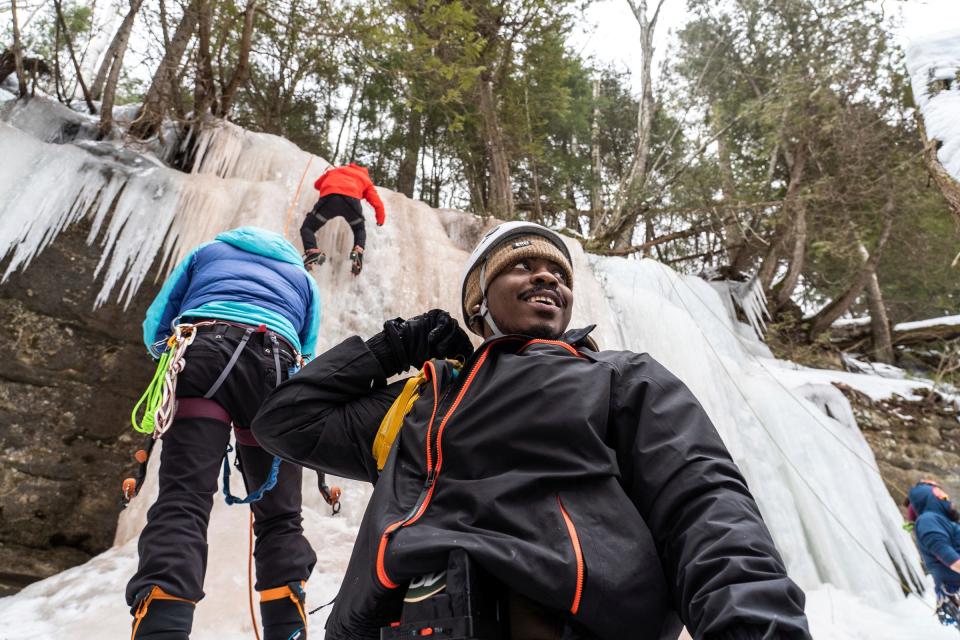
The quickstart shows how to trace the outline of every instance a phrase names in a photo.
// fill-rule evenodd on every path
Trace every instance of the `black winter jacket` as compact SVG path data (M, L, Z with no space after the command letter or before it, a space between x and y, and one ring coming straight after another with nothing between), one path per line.
M376 482L337 601L327 624L328 640L377 639L379 628L399 619L406 580L445 567L449 550L461 547L490 574L520 593L565 615L582 636L607 640L677 638L682 619L695 638L808 638L803 592L790 580L744 480L704 411L688 389L648 355L622 351L595 352L576 345L588 332L580 330L554 342L513 336L485 341L458 375L446 361L427 363L430 379L408 416L379 478L371 449L380 421L402 388L403 380L386 386L382 366L359 336L350 338L313 361L272 393L254 421L253 432L264 448L291 461L336 475Z

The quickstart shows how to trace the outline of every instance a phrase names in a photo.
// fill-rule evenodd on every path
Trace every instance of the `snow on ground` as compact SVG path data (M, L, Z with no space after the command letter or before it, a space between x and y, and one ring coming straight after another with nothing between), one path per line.
M589 257L570 239L577 281L573 326L595 323L600 348L649 351L691 388L709 413L750 485L792 577L811 594L811 617L819 638L936 638L927 612L902 598L897 573L919 584L922 571L911 539L901 528L901 515L883 486L872 453L856 427L847 401L830 383L838 379L880 397L894 392L907 395L912 381L806 369L773 360L748 327L731 319L729 297L699 278L682 276L656 261ZM298 222L317 196L310 186L327 164L277 137L249 133L229 125L213 129L202 142L205 156L193 175L166 169L146 157L102 143L50 144L44 131L58 130L54 118L34 127L21 113L17 126L0 122L0 156L11 159L0 176L0 257L13 253L12 268L22 268L67 225L90 216L101 233L89 237L103 245L102 296L131 295L147 272L131 264L149 263L157 255L171 263L195 245L232 226L250 223L285 232L296 243ZM353 333L366 336L378 331L384 318L411 315L435 307L459 310L459 273L470 248L489 221L449 210L437 210L380 188L388 215L385 227L370 227L364 272L358 279L349 274L350 228L336 220L319 232L318 242L331 258L314 273L324 298L320 348L327 348ZM156 488L149 482L121 519L114 548L83 565L35 584L0 602L0 620L16 622L0 628L0 638L123 637L129 623L121 592L136 565L134 542ZM195 639L252 637L246 601L247 513L242 507L226 507L218 496L211 521L206 599L198 607ZM311 608L327 601L338 587L370 488L349 482L342 515L332 518L318 497L312 472L305 479L305 526L320 559L308 589ZM865 620L878 621L870 635L851 635ZM923 630L920 636L903 633L907 629ZM312 620L322 623L326 609Z
M84 564L27 587L15 596L0 599L0 640L125 638L129 636L131 618L123 599L124 586L137 567L137 539L135 535ZM205 588L206 596L197 609L192 637L196 640L225 640L254 638L248 604L247 561L249 554L249 509L238 506L227 506L219 493L216 497L208 535L210 548ZM304 526L306 534L318 557L318 563L308 583L308 605L311 609L331 600L339 587L359 524L358 518L369 495L368 489L360 484L337 480L345 488L342 514L331 516L329 507L318 497L315 473L305 472ZM137 520L156 496L155 467L144 489L121 518L133 513ZM309 622L321 629L329 611L328 607L312 616ZM243 496L239 482L234 482L233 492ZM259 622L259 610L255 596L255 611Z
M960 29L955 28L937 34L916 37L907 48L906 61L911 80L914 98L921 111L928 138L940 140L943 144L938 151L938 158L944 167L955 179L960 180ZM936 92L930 92L930 84L935 81L944 81L948 86Z
M940 625L935 616L931 599L906 598L881 609L871 606L848 592L826 585L820 588L807 591L806 611L811 623L811 632L815 640L957 640L957 630Z

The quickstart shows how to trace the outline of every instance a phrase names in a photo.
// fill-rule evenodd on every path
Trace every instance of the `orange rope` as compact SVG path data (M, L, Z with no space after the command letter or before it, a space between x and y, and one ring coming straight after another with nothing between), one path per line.
M259 629L254 609L253 584L252 576L253 570L252 566L253 562L253 534L254 516L251 508L250 513L249 544L248 565L247 579L248 577L248 597L250 614L256 639L260 640Z
M288 208L284 232L284 236L288 235L294 209L299 199L303 184L313 159L313 155L310 155L299 182L294 196Z

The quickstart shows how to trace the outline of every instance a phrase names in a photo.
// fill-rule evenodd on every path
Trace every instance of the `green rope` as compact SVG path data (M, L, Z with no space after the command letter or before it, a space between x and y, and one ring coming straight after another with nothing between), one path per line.
M153 378L147 388L134 407L131 414L131 422L134 429L138 432L145 434L153 434L155 427L155 414L162 401L163 389L165 376L171 360L173 349L167 349L161 356ZM143 405L142 418L138 419L138 412Z

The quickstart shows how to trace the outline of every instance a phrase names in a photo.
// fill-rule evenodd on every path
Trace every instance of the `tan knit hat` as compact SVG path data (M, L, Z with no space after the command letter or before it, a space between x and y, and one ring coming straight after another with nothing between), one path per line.
M481 334L481 318L477 315L473 315L476 307L480 305L485 292L481 291L480 274L482 265L486 263L485 278L487 288L501 272L525 258L540 258L552 261L561 267L564 272L567 287L573 289L573 269L568 257L554 244L541 235L526 234L506 238L503 242L489 252L485 261L475 265L467 276L464 291L463 307L470 316L468 321L470 329L476 333Z

